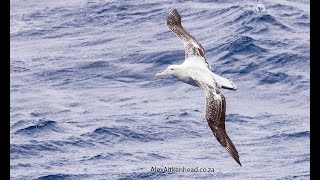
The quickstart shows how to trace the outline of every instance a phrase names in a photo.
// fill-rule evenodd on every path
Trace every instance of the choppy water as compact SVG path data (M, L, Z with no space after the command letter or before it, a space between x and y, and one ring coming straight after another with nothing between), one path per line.
M309 121L310 57L309 52L310 16L309 1L302 0L262 1L211 1L201 0L193 2L162 0L156 2L146 1L87 1L83 0L63 1L11 0L10 13L11 62L10 67L10 117L10 157L11 179L194 179L198 178L209 179L215 178L230 179L310 179L310 136ZM158 80L154 79L154 74L165 69L167 65L183 63L184 55L183 45L166 26L165 18L174 7L178 9L182 17L183 25L205 48L207 58L215 73L234 80L238 88L236 92L223 89L227 102L226 128L239 152L242 167L238 166L214 137L204 118L204 97L201 90L170 78ZM207 173L171 173L151 172L152 167L214 168L215 172Z

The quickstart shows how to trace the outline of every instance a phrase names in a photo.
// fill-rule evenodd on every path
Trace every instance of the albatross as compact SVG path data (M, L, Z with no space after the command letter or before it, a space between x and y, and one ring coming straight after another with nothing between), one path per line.
M206 111L205 118L207 121L209 126L218 142L223 146L236 162L241 166L238 152L228 135L225 127L226 101L224 96L219 89L237 90L236 85L229 79L219 76L211 71L211 67L205 57L204 49L201 44L196 41L181 25L181 17L177 10L173 9L166 18L168 27L182 42L185 49L185 61L179 65L170 65L162 72L155 75L156 79L168 75L172 75L177 79L190 85L198 87L204 91L206 102Z

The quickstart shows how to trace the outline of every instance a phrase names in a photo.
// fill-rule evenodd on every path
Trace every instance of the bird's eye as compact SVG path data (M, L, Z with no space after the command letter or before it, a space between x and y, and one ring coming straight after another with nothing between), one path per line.
M175 69L170 69L173 70Z

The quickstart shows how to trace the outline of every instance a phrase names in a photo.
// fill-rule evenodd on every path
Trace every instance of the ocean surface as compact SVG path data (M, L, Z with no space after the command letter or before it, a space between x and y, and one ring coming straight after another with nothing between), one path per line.
M51 180L70 179L253 179L310 179L310 74L310 13L309 0L227 1L218 0L214 1L204 0L193 1L169 0L148 1L88 0L63 1L10 0L10 173L11 179L47 179ZM172 64L181 64L184 59L183 43L166 27L166 15L175 8L181 13L183 27L198 40L205 49L207 59L214 73L230 79L238 86L236 91L222 90L227 102L226 130L239 152L242 167L237 164L214 137L204 118L205 102L203 92L199 89L171 78L155 79L154 75ZM167 171L153 172L152 169L171 168L192 169L214 169L214 172L173 172Z

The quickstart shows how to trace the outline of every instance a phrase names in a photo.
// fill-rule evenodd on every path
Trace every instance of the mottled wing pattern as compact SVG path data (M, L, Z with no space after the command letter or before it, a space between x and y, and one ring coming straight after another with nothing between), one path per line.
M185 49L185 56L186 60L188 57L198 56L202 57L203 61L207 64L208 68L212 69L208 63L205 58L205 54L204 49L201 44L200 44L183 28L181 24L181 17L177 10L175 9L169 13L169 14L167 18L167 25L170 30L181 40L184 45Z
M214 135L220 144L224 147L225 147L228 152L240 166L242 166L240 162L238 152L235 147L231 140L227 134L225 127L225 121L226 103L225 98L218 88L208 84L196 79L194 79L194 80L204 92L205 93L206 101L206 116L205 116L209 126L211 129Z

